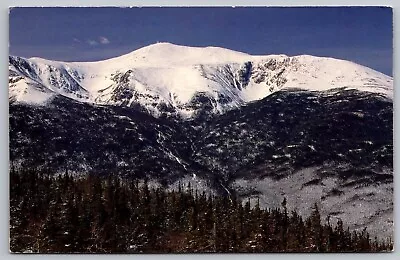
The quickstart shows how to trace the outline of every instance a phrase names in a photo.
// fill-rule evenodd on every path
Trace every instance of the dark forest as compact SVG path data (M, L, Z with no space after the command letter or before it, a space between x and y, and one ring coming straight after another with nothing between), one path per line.
M19 170L11 169L10 176L10 252L51 253L169 253L186 253L291 252L386 252L394 250L391 239L383 240L371 237L366 229L359 232L349 230L340 219L334 226L329 219L322 219L316 204L310 210L310 216L304 219L295 211L288 212L286 199L282 198L281 208L265 209L260 208L258 203L251 207L250 201L241 202L236 196L216 196L198 191L188 184L182 183L177 190L168 190L152 187L145 182L140 182L111 175L104 177L89 175L82 177L71 177L68 173L56 176L36 170Z

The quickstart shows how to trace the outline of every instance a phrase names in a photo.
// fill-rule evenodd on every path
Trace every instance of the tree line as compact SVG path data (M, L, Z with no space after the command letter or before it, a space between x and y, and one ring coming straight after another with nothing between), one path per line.
M249 200L244 203L235 196L216 196L195 190L188 184L182 184L175 190L166 190L160 187L151 187L146 181L141 183L137 180L123 179L115 175L103 176L90 175L72 178L68 173L56 176L32 169L10 169L10 251L15 252L52 253L201 253L216 252L220 253L251 252L368 252L392 251L393 247L391 239L383 241L371 237L365 229L361 231L350 231L340 219L334 226L329 220L322 221L318 207L314 205L310 210L311 214L306 218L301 217L296 211L288 211L284 197L280 208L261 209L258 202L251 207Z

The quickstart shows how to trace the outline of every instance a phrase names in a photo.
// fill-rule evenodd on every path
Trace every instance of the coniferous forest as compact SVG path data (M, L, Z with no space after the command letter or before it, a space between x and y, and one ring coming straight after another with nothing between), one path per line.
M177 190L169 191L159 188L150 187L146 182L140 183L136 180L123 179L112 175L105 177L91 175L74 178L67 174L57 176L34 170L10 170L10 251L15 252L48 253L173 253L184 253L285 252L386 252L394 249L391 239L384 240L371 237L365 228L362 232L350 231L341 220L334 225L327 219L322 219L316 205L310 208L310 217L302 218L296 211L288 211L284 197L281 208L265 209L260 208L258 203L250 207L250 201L242 202L234 196L217 196L200 192L186 184L181 184Z

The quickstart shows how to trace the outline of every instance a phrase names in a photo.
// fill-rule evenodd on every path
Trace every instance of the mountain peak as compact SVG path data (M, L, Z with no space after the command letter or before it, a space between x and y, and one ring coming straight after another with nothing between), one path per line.
M231 63L240 63L250 59L251 55L223 48L210 46L204 47L193 47L173 44L166 42L160 42L143 47L123 56L112 59L120 62L124 59L135 62L135 66L181 66L201 64L217 64L230 62Z

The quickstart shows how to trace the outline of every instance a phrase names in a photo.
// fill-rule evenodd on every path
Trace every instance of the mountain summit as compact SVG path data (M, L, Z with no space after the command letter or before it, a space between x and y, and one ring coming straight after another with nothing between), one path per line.
M255 56L218 47L193 47L181 46L168 43L158 43L144 47L122 56L97 62L68 62L52 61L39 58L25 58L9 56L9 97L11 101L42 104L55 95L61 95L80 101L106 105L139 106L156 116L163 114L173 114L187 119L205 111L214 114L220 114L249 102L261 99L281 89L297 88L314 91L328 90L334 88L347 88L382 94L390 100L393 95L393 78L368 68L349 61L304 55L290 57L285 55L275 55Z

